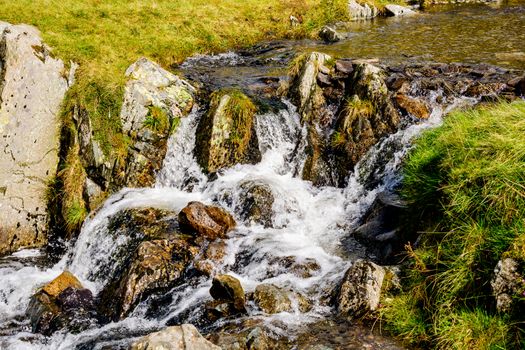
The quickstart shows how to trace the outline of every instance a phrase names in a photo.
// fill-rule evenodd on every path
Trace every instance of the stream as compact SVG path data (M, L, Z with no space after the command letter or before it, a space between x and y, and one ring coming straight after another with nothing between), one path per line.
M210 299L211 278L195 278L172 289L163 307L152 314L150 310L157 300L149 298L141 302L127 318L75 334L58 332L49 337L31 333L30 323L24 315L31 296L37 288L53 279L67 268L96 295L108 282L107 276L118 266L111 256L127 243L125 235L116 238L107 235L110 218L123 209L152 207L180 211L190 200L222 206L235 216L239 226L228 236L225 261L217 269L238 278L246 292L252 292L259 283L270 283L294 290L308 296L313 302L311 310L301 314L298 304L290 311L267 316L248 304L249 317L265 323L278 335L293 337L308 330L334 348L402 349L397 342L357 324L339 328L319 326L321 321L332 318L334 310L322 301L337 284L356 258L368 257L367 249L347 236L356 227L379 193L393 189L399 184L402 161L414 138L424 130L439 125L444 115L455 108L474 104L478 101L467 96L439 104L441 91L424 96L430 107L430 118L418 124L406 119L399 131L382 139L367 152L347 179L345 188L317 187L299 177L305 162L306 130L294 105L284 98L277 109L257 114L255 127L262 159L257 165L238 165L220 172L216 177L210 178L202 172L194 156L195 134L199 120L206 110L197 106L181 123L169 142L167 154L154 188L124 189L108 198L102 208L86 220L77 239L58 263L50 264L44 252L39 250L24 250L0 259L0 349L124 349L136 338L169 325L181 323L198 323L202 304ZM209 89L237 85L256 91L261 77L281 77L294 53L304 51L319 51L340 57L377 58L390 64L409 62L440 62L489 63L512 69L525 69L525 2L510 1L496 4L452 6L438 6L419 15L407 18L386 18L350 24L348 39L332 45L311 41L283 42L258 45L253 51L193 57L178 68L184 75ZM274 197L272 227L245 222L240 218L239 185L246 182L262 184L269 187ZM288 267L275 262L287 258L299 264L314 263L317 269L309 276L297 276ZM204 333L211 332L219 324L200 330Z

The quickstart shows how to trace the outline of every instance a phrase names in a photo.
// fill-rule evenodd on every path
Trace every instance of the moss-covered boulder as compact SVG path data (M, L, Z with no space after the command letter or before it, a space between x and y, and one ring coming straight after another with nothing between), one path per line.
M257 163L261 158L255 128L255 121L256 107L249 97L240 91L233 89L215 91L211 96L209 110L202 118L197 128L196 147L196 158L206 173L213 173L223 168L227 168L240 163Z
M253 294L253 300L258 307L264 312L270 314L274 314L282 312L292 312L295 304L296 304L300 312L307 312L311 307L309 301L302 295L296 292L275 286L276 285L263 283L257 286Z
M385 72L380 68L367 62L359 62L354 64L354 70L348 85L349 93L345 103L341 108L334 132L332 133L330 145L332 151L335 155L335 175L339 184L343 183L352 169L366 152L383 137L396 131L400 120L399 113L392 103L389 91L385 82Z
M170 135L174 132L181 118L185 117L193 108L195 90L188 82L165 70L155 63L145 58L141 58L129 67L126 73L128 80L125 90L123 103L120 116L123 132L128 137L129 143L126 157L117 160L114 169L114 181L117 187L147 187L153 185L155 180L155 172L160 169L167 149L167 142Z

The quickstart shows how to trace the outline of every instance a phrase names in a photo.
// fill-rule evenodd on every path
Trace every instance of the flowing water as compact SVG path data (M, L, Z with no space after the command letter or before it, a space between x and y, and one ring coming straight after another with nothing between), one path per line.
M120 210L128 208L156 207L179 211L191 200L220 204L234 214L239 224L227 241L227 255L219 271L236 276L248 293L263 282L291 288L308 296L314 301L313 309L305 314L299 313L297 302L292 311L266 317L249 304L250 317L259 319L274 327L275 332L290 335L306 329L305 325L328 317L333 311L322 302L340 279L353 260L366 254L365 249L355 241L350 249L341 242L355 226L380 192L394 188L398 182L401 160L409 148L411 139L427 128L439 125L444 114L455 107L475 103L473 99L463 98L444 104L436 103L441 92L437 91L425 97L432 107L431 116L425 123L414 124L408 123L398 132L383 139L364 156L348 179L346 188L316 187L298 177L305 161L306 132L293 105L284 99L278 112L268 112L257 116L256 129L263 160L254 165L238 165L224 171L212 180L201 172L193 153L197 124L204 111L196 106L190 115L184 119L170 141L167 155L154 188L124 189L110 197L99 211L85 222L77 240L57 264L49 267L43 254L37 250L22 251L0 260L0 349L102 349L108 346L125 346L135 337L177 322L197 322L202 303L211 299L208 292L212 282L207 278L197 278L176 287L165 295L170 296L164 307L153 315L149 310L155 300L145 300L125 320L75 334L59 332L48 338L31 333L28 321L24 316L30 297L38 287L59 275L64 269L68 269L95 293L103 288L117 264L113 253L126 244L128 239L124 234L116 238L107 235L109 219ZM239 186L246 182L264 184L270 188L275 200L273 206L272 229L240 220ZM315 266L313 273L300 277L292 273L283 260ZM396 30L401 22L374 24L365 34L373 36L378 31ZM350 40L332 49L355 44ZM425 48L435 54L443 48ZM371 48L371 54L376 55L375 49ZM487 6L485 12L492 13ZM480 11L476 5L473 11Z

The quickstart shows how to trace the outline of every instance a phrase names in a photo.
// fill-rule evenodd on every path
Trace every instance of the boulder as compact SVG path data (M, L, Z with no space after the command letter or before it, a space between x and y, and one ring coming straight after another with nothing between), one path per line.
M319 37L326 42L330 43L337 42L344 39L345 37L344 35L340 33L334 28L330 26L325 26L320 30L319 35Z
M120 179L115 179L119 186L134 187L147 187L153 185L155 181L155 172L160 169L167 150L167 141L178 125L179 119L186 116L191 110L194 103L194 96L195 90L188 82L165 70L155 63L145 58L141 58L127 69L126 74L128 81L125 88L123 104L120 115L123 131L131 140L127 159L124 163L125 169L115 169L116 172L122 171L124 175Z
M338 313L344 316L355 317L359 317L367 312L376 310L379 304L384 280L387 271L382 267L370 261L362 260L356 260L346 272L339 289L337 300L337 307Z
M525 97L525 76L520 76L522 77L516 77L510 80L507 84L515 89L515 93L517 96L521 96Z
M102 301L100 311L107 317L114 320L124 319L132 311L139 302L156 292L168 289L174 286L188 267L200 249L189 244L184 238L174 237L169 239L145 241L139 245L129 263L120 275L118 279L109 284L101 293L100 297Z
M44 286L33 295L26 311L26 314L30 320L32 331L36 333L41 333L45 335L50 335L56 331L65 328L74 333L84 330L97 322L95 319L94 299L92 293L88 289L84 289L76 277L69 272L66 271Z
M405 237L401 228L404 223L403 218L407 216L407 211L406 204L397 194L388 192L381 192L374 201L363 217L362 223L352 234L356 239L366 247L369 253L379 259L382 263L389 262L404 251L407 241L412 241L415 237Z
M238 90L227 89L215 91L212 95L208 112L202 117L197 128L196 145L196 157L203 170L208 173L214 173L221 169L241 163L250 163L255 164L261 160L261 155L258 146L257 136L255 130L255 114L257 109L251 100L245 94Z
M131 350L221 350L221 348L206 340L193 325L189 324L182 324L184 325L168 327L160 331L152 333L139 339L131 345Z
M292 303L286 291L274 285L270 284L261 284L256 287L254 294L254 300L258 307L264 312L269 314L273 314L283 312L288 312L292 310Z
M335 165L334 170L337 184L343 185L349 173L366 152L383 137L396 131L400 121L400 116L393 104L385 80L385 72L380 68L367 62L355 62L353 73L349 82L349 94L344 105L340 109L340 114L331 137L330 147L335 155Z
M238 279L235 278L229 275L218 275L213 279L212 286L210 289L210 295L216 300L226 302L232 304L234 309L238 312L245 312L245 304L246 300L244 291Z
M514 258L504 258L498 262L494 271L494 275L491 281L492 292L496 300L496 305L498 312L507 313L511 312L516 301L516 299L524 297L520 294L525 290L525 283L523 277L519 272L519 264Z
M61 104L69 87L63 62L52 57L50 50L42 41L36 28L25 25L12 25L0 21L0 136L0 148L2 152L0 159L0 255L12 252L22 247L41 247L47 242L48 222L47 204L45 193L48 181L56 174L58 162L60 113Z
M400 109L404 111L414 117L421 119L427 119L430 117L430 113L428 105L422 100L418 98L411 97L401 93L396 94L396 102Z
M236 223L233 217L223 209L219 207L206 205L199 202L190 202L179 214L179 222L181 229L185 232L198 235L206 238L212 240L219 238L225 238L228 232L235 227Z
M348 13L350 20L354 21L357 20L361 20L370 19L376 17L379 13L378 9L374 6L366 3L362 4L359 3L355 0L349 0L347 8L348 8Z
M243 220L249 221L269 227L272 227L272 220L273 212L272 208L274 201L274 197L271 188L266 184L262 184L254 182L245 182L241 184L240 188L242 192L240 196L239 206L240 208L240 214Z
M292 312L294 308L295 303L300 312L306 312L310 310L311 306L308 300L302 295L296 292L278 287L272 284L259 284L256 288L253 294L253 300L258 307L264 312L268 314L274 314L284 312Z
M210 242L204 253L204 257L201 259L195 262L195 268L200 272L210 277L216 270L216 266L222 264L224 260L226 254L226 250L227 244L222 240L218 240L216 241Z
M392 4L387 4L385 7L385 11L386 15L391 16L400 16L413 15L417 13L410 8L405 6L404 6Z
M210 335L209 339L223 349L240 350L280 350L289 349L288 344L282 344L286 341L274 339L275 337L269 337L270 332L265 326L249 326L247 327L243 327L243 331L235 330L236 329L230 330L231 329L217 331Z

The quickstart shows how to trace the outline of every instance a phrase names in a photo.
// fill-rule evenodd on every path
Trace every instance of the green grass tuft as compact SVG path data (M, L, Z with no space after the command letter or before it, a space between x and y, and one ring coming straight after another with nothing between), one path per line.
M427 132L419 139L405 162L402 194L409 204L409 231L421 233L417 248L408 246L408 267L405 295L393 298L400 308L386 307L382 316L391 330L406 339L420 331L418 327L422 314L426 332L422 338L430 339L440 349L504 349L517 347L523 330L519 312L504 317L497 315L490 286L495 266L502 257L509 256L524 262L525 256L525 101L451 113L446 119L443 126ZM403 320L399 315L400 311L407 315ZM517 310L522 310L523 304L518 304Z

